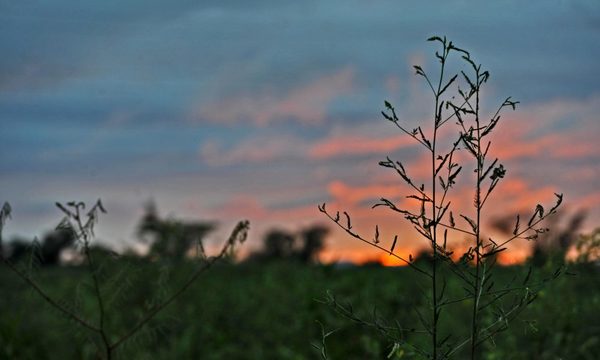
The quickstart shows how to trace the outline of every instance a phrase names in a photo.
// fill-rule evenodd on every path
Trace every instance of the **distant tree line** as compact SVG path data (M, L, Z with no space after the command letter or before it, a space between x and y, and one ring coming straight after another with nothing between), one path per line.
M307 264L318 262L318 256L325 246L325 239L329 231L326 227L319 225L314 225L296 233L290 232L285 230L277 229L267 232L263 240L263 248L253 253L248 257L247 261L252 262L264 262L278 260L292 260Z
M204 256L204 241L207 235L217 229L217 223L209 221L185 221L172 217L164 217L160 215L155 204L151 202L145 206L145 211L137 225L136 234L140 242L149 246L148 252L143 257L152 260L171 261L176 262L184 259L189 256ZM327 228L318 225L307 228L296 234L282 230L271 230L264 236L262 249L253 253L248 257L247 261L260 262L271 261L279 259L296 261L307 264L316 263L318 259L318 255L323 249L325 245L325 238L328 232ZM57 229L44 234L40 242L36 238L32 241L21 237L14 238L5 245L0 242L0 254L13 262L18 262L27 259L32 259L41 266L47 266L58 265L64 252L77 246L75 236L71 230ZM96 244L92 250L103 255L115 253L101 245ZM125 253L132 254L131 250Z
M172 217L164 217L160 215L155 204L150 201L138 223L136 234L141 243L149 245L148 253L141 257L153 260L171 261L178 262L189 256L204 255L204 241L206 236L217 229L217 223L209 221L185 221ZM249 262L269 262L283 260L309 264L318 263L318 256L325 247L325 241L330 229L321 225L313 225L296 232L280 229L274 229L267 231L262 240L262 247L249 255L244 261ZM62 253L77 246L74 234L62 228L45 233L40 240L35 239L32 241L18 236L3 244L0 240L0 254L13 262L32 260L43 267L60 264ZM563 261L569 249L573 247L588 249L583 245L578 245L578 241L585 239L580 234L581 226L586 216L586 212L578 212L569 216L563 215L561 219L555 219L555 222L564 224L554 231L546 233L533 243L533 250L529 262L536 266ZM493 225L499 231L508 231L513 218L497 218ZM96 243L92 250L102 255L115 254L111 250ZM429 254L425 252L415 254L415 261L431 261ZM593 243L591 252L598 252L599 244ZM594 261L599 259L592 257Z
M71 231L63 230L55 230L46 233L43 237L41 242L36 239L32 241L19 237L12 239L4 248L2 252L10 261L17 262L27 257L31 257L39 264L43 266L59 264L60 256L63 251L74 245L75 237Z

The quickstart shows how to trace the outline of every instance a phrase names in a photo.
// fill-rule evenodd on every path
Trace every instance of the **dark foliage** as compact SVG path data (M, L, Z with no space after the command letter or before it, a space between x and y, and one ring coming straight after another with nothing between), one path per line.
M40 245L35 239L33 242L20 238L13 239L7 246L5 252L8 259L13 262L17 262L21 261L30 255L35 257L35 261L42 266L50 266L59 264L61 253L65 250L73 246L75 242L75 237L72 232L64 229L58 229L45 234Z
M253 262L277 261L284 260L295 261L306 264L318 263L318 254L325 248L325 239L329 231L328 228L321 225L314 225L297 233L293 233L285 230L277 229L273 229L266 234L263 240L263 248L249 256L247 262Z
M146 235L150 236L150 247L149 256L155 258L178 260L183 259L190 250L195 247L203 251L203 246L202 242L205 236L216 228L216 224L212 222L185 222L171 218L160 218L155 204L152 202L147 205L145 212L138 226L138 235L144 240Z

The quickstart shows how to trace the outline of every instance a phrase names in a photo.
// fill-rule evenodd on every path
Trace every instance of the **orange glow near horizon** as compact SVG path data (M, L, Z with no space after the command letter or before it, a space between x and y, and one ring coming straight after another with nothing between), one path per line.
M378 263L382 266L389 267L401 267L408 266L407 263L388 253L374 248L363 249L357 248L358 249L348 250L342 252L331 250L326 250L321 253L320 260L324 263L329 264L339 262L348 262L357 265L363 265L369 263ZM518 265L524 263L531 254L531 246L514 246L504 251L499 253L497 259L498 264L504 266ZM412 251L409 249L394 250L394 254L407 260L411 256L415 257L422 252L422 248L416 248ZM452 256L453 261L458 261L466 249L457 248Z
M379 257L378 261L382 266L391 267L402 267L407 266L409 265L405 262L395 257L388 254L383 254ZM400 255L402 258L406 258L404 256Z

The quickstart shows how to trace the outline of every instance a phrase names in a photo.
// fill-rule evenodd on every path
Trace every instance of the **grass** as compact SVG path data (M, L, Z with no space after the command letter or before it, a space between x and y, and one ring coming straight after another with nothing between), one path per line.
M309 267L291 263L276 263L268 265L221 265L202 275L198 283L152 320L149 327L140 333L119 352L118 359L313 359L319 356L309 344L321 341L319 321L328 329L340 329L327 338L330 359L381 359L389 355L392 345L373 330L348 321L317 300L325 298L324 289L330 290L342 299L352 302L354 311L364 318L372 318L374 306L380 316L401 319L411 324L417 321L413 307L425 308L422 298L413 294L420 278L408 268L363 267L340 269L329 266ZM593 359L600 350L600 326L597 321L597 310L600 306L600 278L598 269L589 266L573 269L579 275L572 277L561 277L547 286L507 332L500 333L484 348L485 359ZM31 289L5 268L0 268L1 297L0 302L0 359L93 359L97 349L83 338L85 334L32 293ZM154 263L135 264L134 280L124 296L125 302L116 307L115 321L107 325L117 332L126 329L129 322L143 314L140 304L147 298L161 297L154 285L161 271ZM88 275L84 267L60 267L40 270L37 280L53 295L60 299L69 298ZM174 287L185 280L194 265L189 263L176 266L169 275ZM526 270L522 266L498 268L497 276L505 280ZM459 320L469 318L471 308L466 304L455 308L446 315ZM82 289L79 294L81 307L93 308L96 302L93 294ZM414 359L408 348L397 348L391 358ZM452 329L460 339L468 334L469 328ZM449 283L449 292L460 292L460 282ZM120 261L119 267L125 267L125 261Z

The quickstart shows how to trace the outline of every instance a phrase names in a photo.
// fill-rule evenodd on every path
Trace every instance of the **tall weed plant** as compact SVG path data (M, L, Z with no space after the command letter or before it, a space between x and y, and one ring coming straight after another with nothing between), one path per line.
M499 253L510 251L507 245L519 239L531 241L549 230L541 223L558 210L563 198L562 194L556 194L556 202L547 208L538 203L526 218L516 214L512 233L502 239L484 238L485 210L493 193L506 176L507 171L500 159L490 156L491 134L499 128L503 110L515 110L518 102L507 96L490 114L482 110L482 89L490 78L490 73L481 66L468 51L458 47L445 37L433 36L427 40L439 47L435 54L439 68L433 73L418 65L414 65L415 74L422 78L431 92L431 122L412 129L397 115L396 108L388 101L384 102L385 110L381 112L383 117L422 148L429 160L429 183L418 183L411 175L411 171L404 163L387 157L379 165L396 173L400 181L412 190L404 195L418 203L417 209L403 208L394 200L383 198L372 207L384 207L401 217L418 232L429 250L430 262L416 262L412 255L407 258L395 252L396 244L403 242L398 235L389 240L381 239L379 225L375 227L373 236L361 235L352 225L351 215L345 211L330 211L323 203L318 209L352 237L380 250L399 260L419 274L429 286L422 292L427 305L427 312L416 308L419 324L403 324L401 320L391 321L374 313L372 318L364 319L357 315L351 305L344 304L331 294L324 300L344 316L360 324L375 328L392 344L389 357L408 351L418 357L437 360L468 357L472 359L482 358L482 345L493 340L497 334L507 329L529 303L534 301L541 286L546 282L564 273L565 269L561 267L550 277L533 281L530 270L518 279L503 284L495 281L494 270ZM456 209L449 198L459 179L472 185L472 209ZM444 318L450 306L470 306L470 317L463 319ZM465 237L469 240L468 249L458 256L450 244L450 238ZM448 283L455 281L461 282L464 294L448 294ZM334 333L323 330L323 344L315 346L320 349L322 358L328 358L324 339ZM464 338L456 338L460 332L449 330L456 327L468 328L470 336ZM460 64L457 72L449 72L449 62ZM430 346L421 346L422 342L412 340L427 336ZM442 321L451 322L451 326L441 326ZM450 141L444 139L452 132Z

